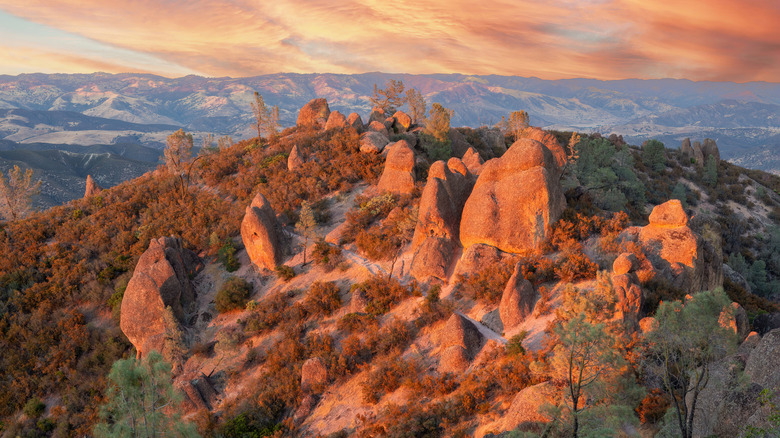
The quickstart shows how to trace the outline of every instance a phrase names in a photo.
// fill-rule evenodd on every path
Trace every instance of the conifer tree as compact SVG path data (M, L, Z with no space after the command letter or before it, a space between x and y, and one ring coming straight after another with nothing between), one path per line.
M405 87L403 81L399 80L390 80L386 82L384 90L379 88L374 83L373 95L369 99L373 106L384 110L385 114L389 115L395 112L396 108L399 107L405 103L406 99L404 92Z
M306 265L306 253L308 246L309 239L313 239L316 238L316 233L315 229L316 225L316 221L313 210L309 202L305 200L302 204L298 222L296 224L296 228L304 238L303 253L303 265Z

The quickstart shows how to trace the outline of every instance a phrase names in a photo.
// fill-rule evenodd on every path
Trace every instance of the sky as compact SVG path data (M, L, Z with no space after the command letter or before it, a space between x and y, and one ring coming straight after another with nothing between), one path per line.
M361 73L366 72L496 74L554 79L580 77L601 79L658 78L746 82L751 81L780 82L780 0L446 0L41 0L0 0L0 74L43 73L141 72L173 77L188 75L243 77L282 72L321 73Z

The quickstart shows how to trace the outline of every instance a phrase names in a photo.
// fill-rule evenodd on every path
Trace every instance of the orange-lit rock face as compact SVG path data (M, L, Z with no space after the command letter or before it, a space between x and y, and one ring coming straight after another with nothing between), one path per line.
M275 215L269 203L262 194L258 193L246 210L245 216L241 224L241 236L251 262L259 268L273 269L281 262L282 254L276 229L277 227Z
M532 313L536 299L536 294L531 283L523 277L520 267L522 265L517 264L511 277L507 284L503 293L499 307L499 314L505 330L511 330L519 325Z
M542 242L549 233L551 224L556 221L565 208L565 200L558 177L559 169L550 150L538 141L527 139L520 139L500 158L485 162L474 188L465 205L460 227L461 244L466 248L474 244L482 243L494 246L505 252L521 253L532 249Z
M300 127L308 127L318 129L324 128L330 115L330 111L326 99L322 98L312 100L302 107L298 114L297 125Z
M388 154L385 163L384 169L378 184L378 190L401 194L411 194L414 189L415 180L414 175L414 167L415 163L414 152L406 140L401 140L388 147Z

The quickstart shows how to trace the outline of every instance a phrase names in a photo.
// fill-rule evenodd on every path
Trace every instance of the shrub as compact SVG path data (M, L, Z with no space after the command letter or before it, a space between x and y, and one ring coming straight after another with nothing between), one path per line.
M399 357L397 358L388 358L377 365L368 375L362 384L363 398L364 402L375 404L386 393L393 392L401 386L405 379L414 378L415 370L413 365Z
M287 295L283 293L277 293L258 302L256 309L251 312L245 321L245 329L250 332L261 332L273 329L279 325L284 316L285 310L289 308Z
M319 239L316 243L312 252L312 257L315 263L325 268L329 272L331 271L342 262L343 258L341 248L330 244L323 239Z
M367 299L366 312L375 315L380 315L385 313L405 298L411 295L411 291L407 288L403 286L394 278L388 278L382 275L376 275L363 282L352 286L351 291L362 290L366 295Z
M349 313L341 318L338 323L339 330L351 333L357 332L362 333L375 330L378 326L378 322L376 316L362 313Z
M35 419L39 417L45 410L46 406L39 398L33 397L27 401L23 409L24 414L29 418Z
M311 314L324 314L328 315L332 313L341 306L341 298L339 292L339 288L332 282L322 282L316 281L310 286L309 291L305 299L305 306Z
M294 270L292 267L285 265L280 265L275 268L276 276L286 282L290 281L296 275Z
M217 293L215 300L217 310L221 313L230 311L236 309L243 309L248 301L253 289L252 284L241 278L237 277L232 277L226 281Z
M217 259L225 268L229 272L233 272L240 268L240 263L235 255L237 250L233 243L232 239L226 239L224 243L218 251Z
M466 296L473 299L483 301L490 303L496 303L500 300L506 285L514 270L514 263L511 261L496 261L489 264L479 272L472 274L461 275L458 280L462 288L462 293Z
M581 250L577 250L564 255L562 261L556 266L555 271L557 277L566 282L595 278L596 273L598 269L598 265L590 260Z

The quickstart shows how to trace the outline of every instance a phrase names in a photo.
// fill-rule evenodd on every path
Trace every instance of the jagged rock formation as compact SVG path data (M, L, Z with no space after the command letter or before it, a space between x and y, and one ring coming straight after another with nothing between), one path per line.
M383 172L378 183L378 190L383 191L401 194L411 194L415 186L415 178L414 173L415 159L413 150L405 140L401 140L387 147L388 152L384 167Z
M690 138L687 138L682 141L680 150L683 156L689 159L694 159L696 165L700 167L705 165L707 160L710 156L714 157L716 163L720 162L720 153L715 140L709 138L705 138L702 143L696 141L691 144Z
M346 117L342 113L338 111L332 111L329 116L325 125L325 130L344 128L348 126L348 122Z
M694 152L692 147L690 138L685 138L681 143L680 151L683 156L689 159L694 157Z
M411 270L412 275L419 279L434 277L445 280L454 260L455 250L459 244L459 232L461 213L473 185L473 178L462 162L456 158L451 158L446 165L443 161L437 161L429 169L428 180L422 194L419 207L418 220L412 242L412 249L414 253Z
M511 330L521 324L533 311L536 298L536 293L531 283L522 276L521 264L517 263L515 267L512 275L506 285L503 293L499 307L499 311L504 330Z
M704 158L701 143L698 141L694 141L692 145L693 155L693 157L697 166L703 166L704 162Z
M462 160L464 164L473 175L479 175L484 161L479 154L470 146L463 156Z
M148 249L141 255L125 291L121 306L120 321L120 328L136 349L138 357L154 350L167 356L168 350L165 345L167 330L178 330L178 327L167 327L167 325L185 322L185 314L195 299L195 292L188 276L199 268L199 258L191 251L184 248L180 239L173 237L163 237L151 241ZM164 315L168 307L176 321L166 321Z
M483 336L470 320L459 314L455 313L448 320L440 333L440 342L442 349L439 370L441 373L448 372L461 372L465 370L480 350L483 340Z
M318 98L312 100L302 107L297 118L297 127L307 127L316 129L320 129L324 128L330 115L330 110L325 98Z
M92 175L87 175L86 182L86 187L85 191L84 198L87 198L95 195L103 189L95 181L91 176Z
M722 260L717 256L718 250L711 242L706 242L688 226L688 218L679 200L671 200L654 208L649 219L649 225L640 228L634 227L627 229L626 235L640 243L656 274L670 283L673 287L689 292L704 290L710 290L723 284Z
M288 161L287 163L289 171L293 171L305 163L304 158L300 155L299 150L297 145L294 145L288 157Z
M565 208L565 200L559 180L559 169L551 151L540 142L530 139L520 139L500 158L486 162L464 207L460 230L460 239L464 248L480 243L485 243L506 252L525 252L533 249L543 241L549 233L551 224L556 221Z
M380 132L372 131L361 133L360 140L360 151L364 153L372 153L377 154L382 152L389 142L388 136Z
M282 262L282 251L280 239L277 231L279 227L275 214L269 203L262 193L258 193L247 208L241 224L241 236L251 262L260 269L273 269Z
M347 121L346 119L348 125L353 127L354 128L359 132L363 130L364 126L363 120L362 119L360 115L356 113L352 113L347 117Z
M719 150L715 141L715 140L709 138L705 138L702 144L703 164L706 164L706 160L711 156L714 157L716 163L720 162L720 155Z

